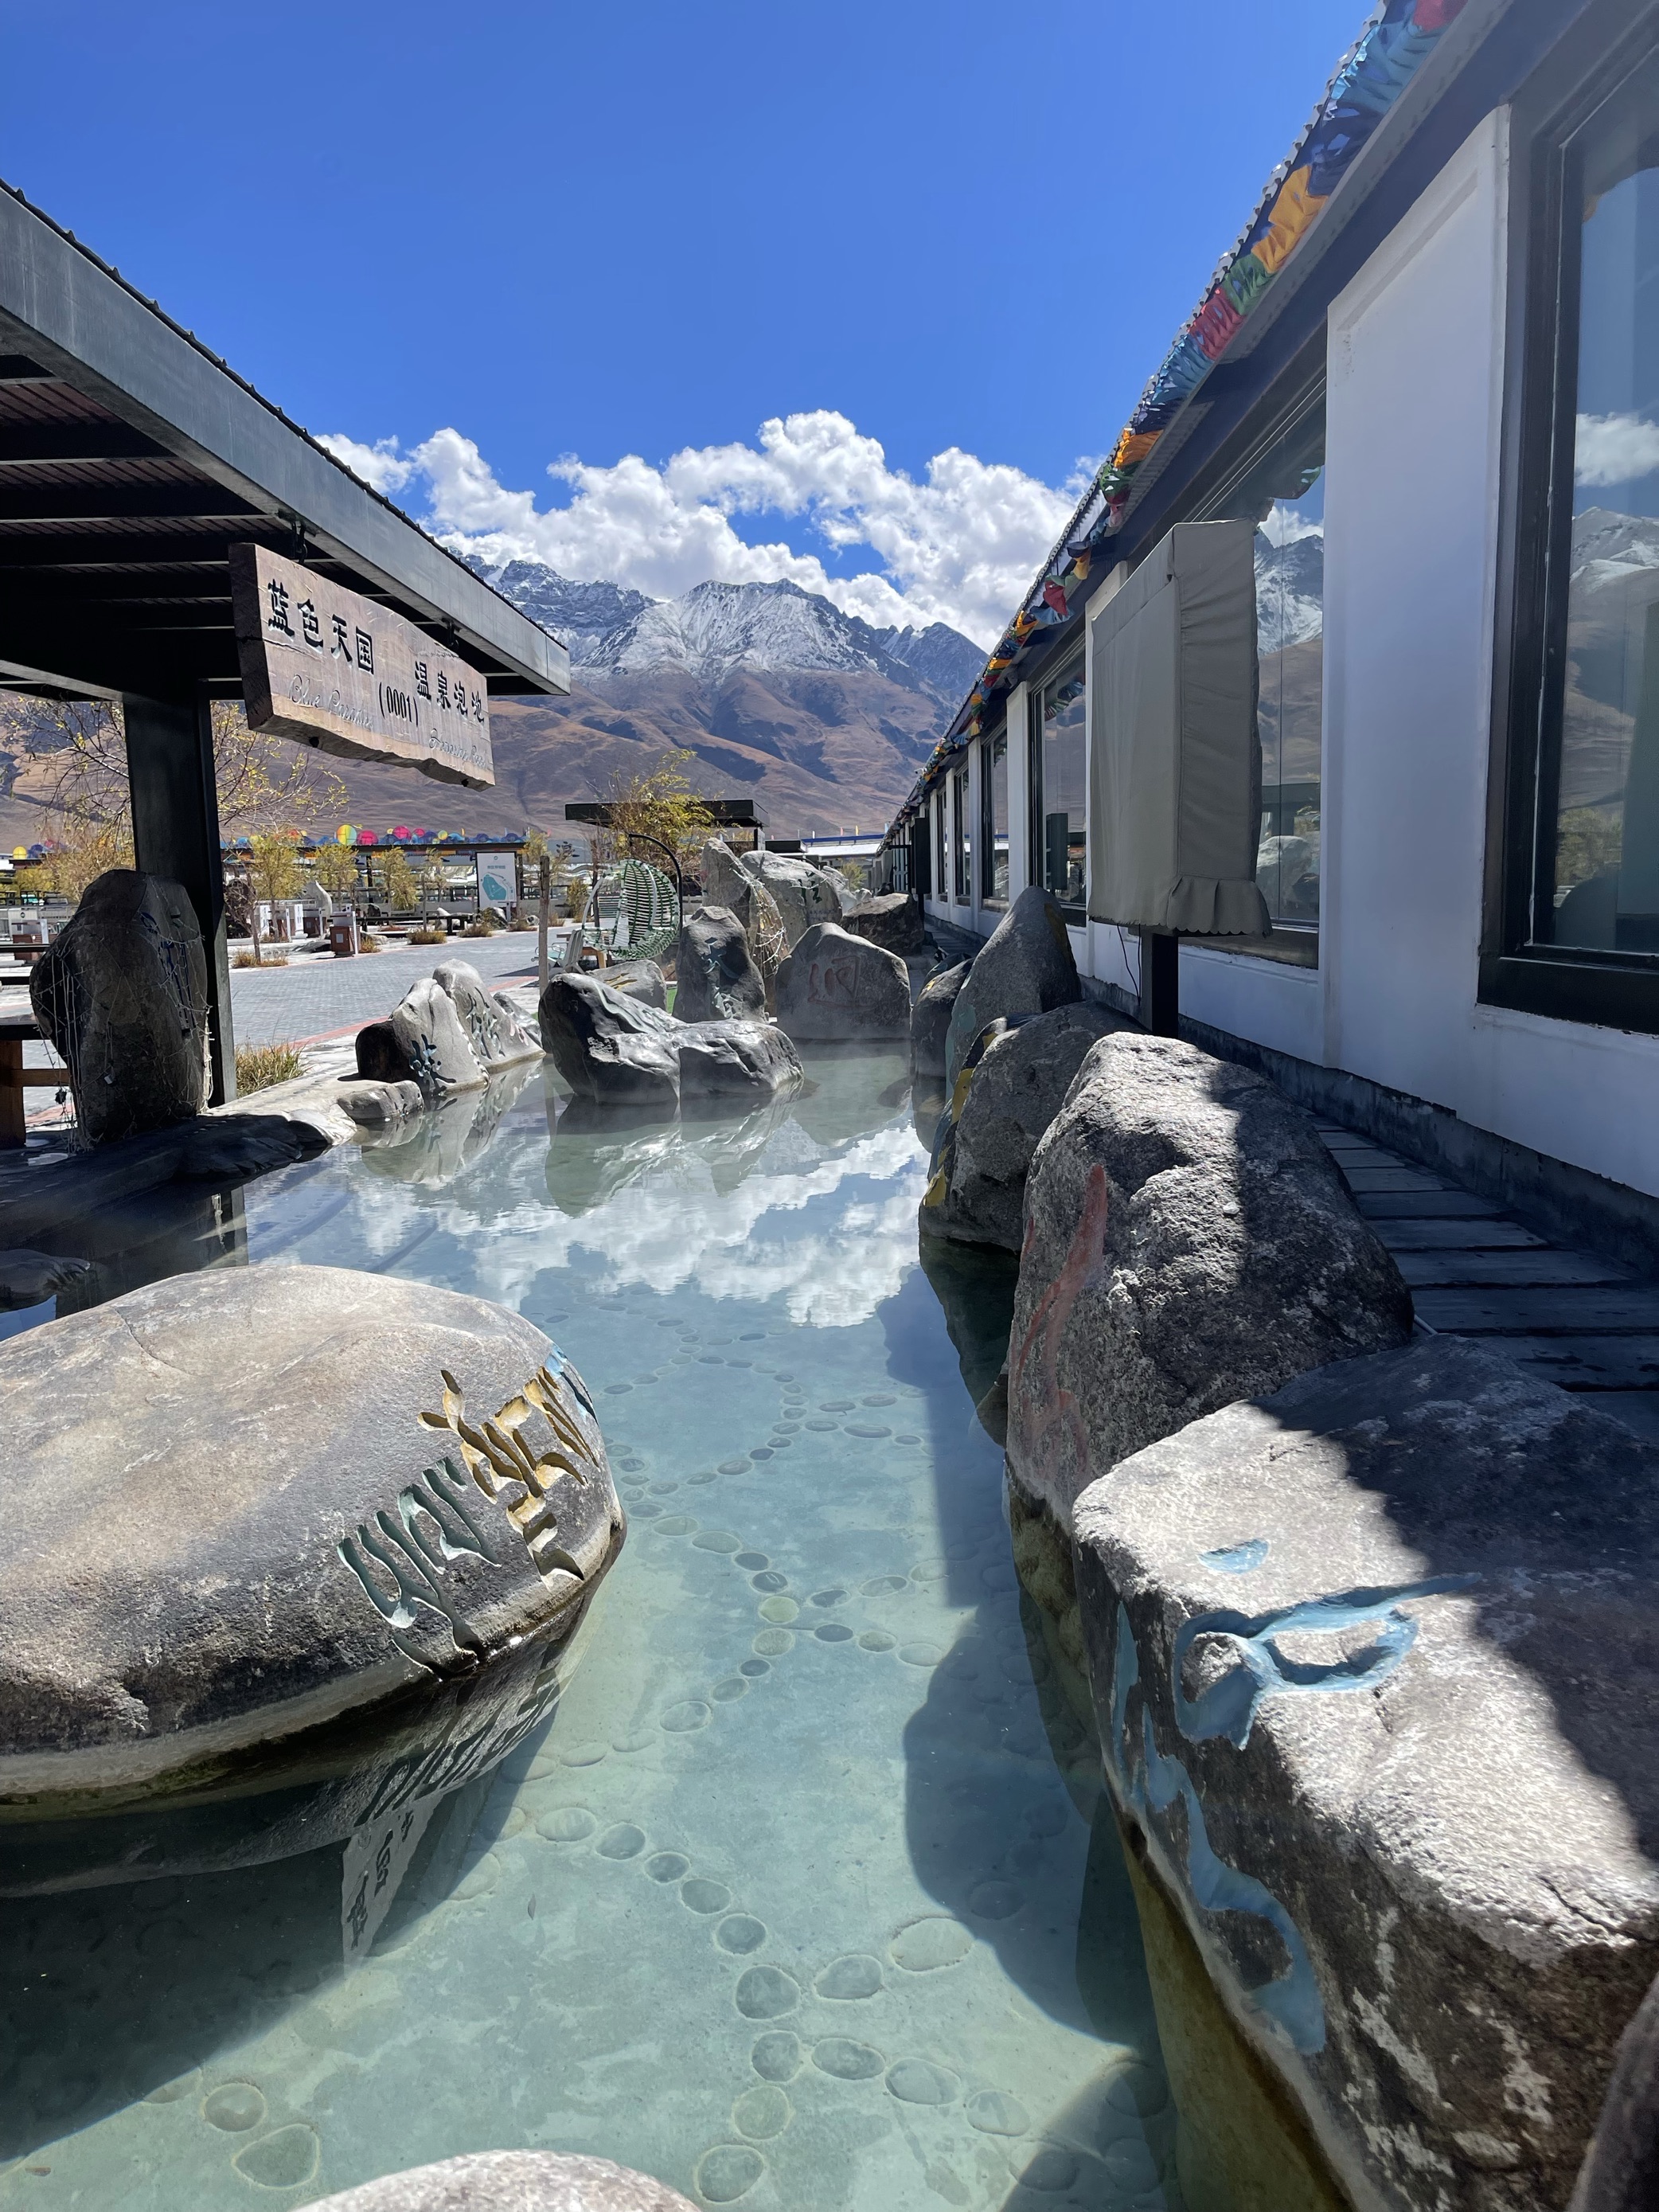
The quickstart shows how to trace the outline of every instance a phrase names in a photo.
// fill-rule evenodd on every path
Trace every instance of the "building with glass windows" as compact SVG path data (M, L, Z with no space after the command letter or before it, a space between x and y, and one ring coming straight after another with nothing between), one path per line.
M1296 1095L1465 1175L1567 1211L1608 1207L1659 1257L1659 8L1603 0L1391 0L1374 12L995 650L889 839L937 922L982 937L1025 885L1044 884L1061 905L1088 987L1130 1012L1139 1001L1141 940L1103 911L1089 854L1094 632L1103 607L1174 524L1224 518L1255 522L1261 790L1255 876L1273 924L1267 936L1182 943L1179 992L1187 1035L1267 1070Z

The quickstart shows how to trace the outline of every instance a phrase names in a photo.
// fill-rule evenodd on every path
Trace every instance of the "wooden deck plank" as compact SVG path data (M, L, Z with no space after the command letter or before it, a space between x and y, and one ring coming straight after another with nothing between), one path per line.
M1518 1335L1492 1340L1492 1346L1537 1376L1594 1396L1607 1391L1659 1388L1659 1335L1600 1336L1589 1335L1551 1337Z
M1608 1286L1633 1283L1632 1272L1583 1253L1547 1248L1543 1250L1422 1253L1396 1252L1395 1258L1404 1279L1413 1287L1494 1287Z
M1644 1285L1623 1285L1607 1288L1568 1286L1547 1289L1507 1288L1425 1288L1415 1293L1413 1303L1425 1322L1437 1331L1484 1335L1511 1333L1554 1336L1562 1333L1628 1334L1659 1330L1659 1288Z
M1385 1248L1395 1253L1465 1252L1547 1249L1547 1239L1516 1222L1501 1218L1451 1219L1391 1220L1376 1223L1377 1233Z
M1448 1188L1403 1193L1354 1193L1356 1205L1362 1216L1375 1222L1424 1218L1476 1218L1498 1216L1504 1211L1494 1203L1462 1190Z
M1355 1195L1440 1191L1453 1188L1443 1180L1425 1171L1402 1165L1388 1167L1343 1169L1344 1175Z

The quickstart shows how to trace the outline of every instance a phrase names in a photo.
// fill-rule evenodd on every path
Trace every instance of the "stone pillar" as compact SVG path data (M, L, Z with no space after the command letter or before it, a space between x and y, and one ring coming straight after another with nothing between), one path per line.
M219 822L213 763L210 701L204 695L162 701L130 694L123 700L137 868L175 881L184 888L198 916L208 970L210 1103L222 1103L235 1097L234 1048Z

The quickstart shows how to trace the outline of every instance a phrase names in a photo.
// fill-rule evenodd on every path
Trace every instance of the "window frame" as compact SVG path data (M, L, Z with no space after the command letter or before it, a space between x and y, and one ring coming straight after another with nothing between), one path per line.
M970 782L969 760L964 754L960 765L952 769L950 776L950 808L951 842L951 898L954 904L971 907L973 901L973 861L970 818Z
M980 741L979 882L981 907L997 911L1004 910L1010 902L1006 893L999 897L994 890L996 863L994 776L995 751L999 745L1002 747L1006 787L1008 731L1005 722Z
M1541 880L1553 881L1553 836L1567 655L1567 617L1577 393L1580 227L1565 222L1571 143L1635 69L1659 49L1659 7L1630 27L1627 10L1598 6L1516 98L1510 112L1510 265L1492 748L1479 998L1482 1003L1577 1022L1659 1035L1659 955L1534 943L1531 929Z
M1079 636L1068 644L1030 685L1027 710L1028 739L1028 797L1029 879L1048 891L1069 927L1082 929L1087 927L1087 887L1089 878L1089 817L1087 795L1091 764L1092 734L1089 720L1088 659L1085 637ZM1085 792L1084 823L1085 896L1080 902L1067 902L1048 885L1043 765L1044 700L1048 688L1073 679L1082 679Z

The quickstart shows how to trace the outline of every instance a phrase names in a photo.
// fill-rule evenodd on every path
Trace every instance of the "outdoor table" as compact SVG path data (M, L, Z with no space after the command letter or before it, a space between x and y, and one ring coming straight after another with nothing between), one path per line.
M66 1069L24 1068L23 1057L24 1042L41 1035L35 1015L28 1006L0 1007L0 1147L17 1147L25 1144L27 1131L27 1092L29 1088L64 1089L70 1082Z

